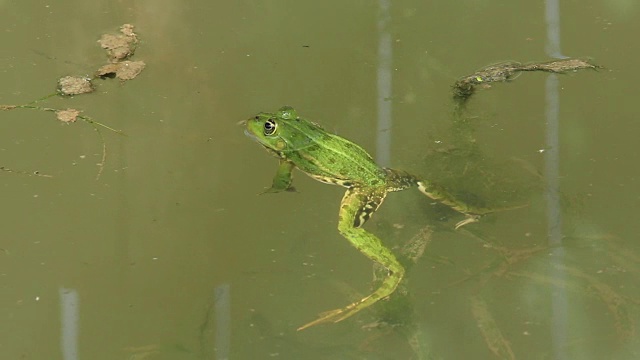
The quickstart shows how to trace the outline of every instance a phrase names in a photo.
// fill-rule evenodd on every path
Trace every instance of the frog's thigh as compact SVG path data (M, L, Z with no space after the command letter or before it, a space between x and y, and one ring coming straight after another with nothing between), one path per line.
M359 227L364 223L379 206L383 201L386 194L386 190L382 188L378 189L373 189L349 188L345 194L340 207L338 228L341 234L357 248L361 253L392 271L400 271L401 267L397 260L391 251L385 247L380 239L371 233Z
M386 188L374 188L370 189L358 188L348 188L342 200L339 215L339 226L359 228L366 222L379 207L385 199L387 192Z

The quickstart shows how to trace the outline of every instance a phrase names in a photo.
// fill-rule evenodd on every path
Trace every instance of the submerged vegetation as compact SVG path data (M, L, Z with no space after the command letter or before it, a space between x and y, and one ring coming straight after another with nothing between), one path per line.
M449 314L471 334L464 335L482 340L488 355L498 359L516 359L526 357L521 344L549 344L548 331L540 328L551 325L549 298L556 292L564 293L570 304L565 315L572 325L577 323L582 330L569 332L567 353L580 354L584 343L594 333L584 327L595 326L611 328L604 340L616 345L621 352L633 353L632 345L637 341L640 315L640 288L621 284L633 284L640 274L640 258L628 250L615 235L599 233L573 234L571 226L581 208L573 199L575 195L560 193L566 215L567 232L561 247L512 239L493 239L477 227L464 227L457 231L471 242L465 244L465 253L476 254L473 266L451 254L440 254L433 250L436 225L413 230L415 235L400 234L403 223L397 226L395 238L412 237L398 251L404 258L403 264L407 269L419 262L431 264L430 268L459 274L446 285L430 289L430 299L416 299L407 289L408 283L402 283L395 295L376 308L373 321L361 327L371 333L359 346L360 351L367 353L385 353L376 340L382 337L403 339L394 351L411 353L415 359L440 359L440 341L426 331L427 325L416 321L416 305L456 297L463 315ZM467 113L464 105L477 88L492 82L506 82L525 70L558 73L601 67L582 60L562 60L529 64L507 63L489 66L459 80L454 86L454 108L447 144L438 144L435 149L429 149L423 159L426 167L437 181L459 189L459 194L483 194L475 200L485 204L483 197L491 198L491 206L524 203L544 189L541 172L523 159L508 158L497 159L483 151L483 146L476 138L477 117ZM386 271L376 266L374 281ZM513 299L513 306L505 307L505 295ZM424 287L424 279L411 278L409 283L418 282ZM545 358L553 358L553 349L548 348ZM595 312L600 318L597 322L590 319ZM424 211L438 211L427 207ZM525 241L532 234L524 234ZM562 254L559 262L556 254Z

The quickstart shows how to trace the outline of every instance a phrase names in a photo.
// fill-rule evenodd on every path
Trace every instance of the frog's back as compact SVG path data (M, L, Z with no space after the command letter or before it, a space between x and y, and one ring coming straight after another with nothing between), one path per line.
M354 186L375 186L382 185L385 181L385 171L379 167L365 150L356 144L335 134L328 133L315 123L302 119L287 122L291 129L287 148L284 152L286 157L301 170L317 180L349 187Z

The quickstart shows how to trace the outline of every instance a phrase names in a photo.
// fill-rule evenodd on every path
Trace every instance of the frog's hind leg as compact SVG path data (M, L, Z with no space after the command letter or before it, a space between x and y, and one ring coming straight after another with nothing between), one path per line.
M399 191L411 186L417 186L420 191L431 199L438 201L465 215L465 219L457 223L455 227L456 229L467 224L478 221L479 215L491 212L489 209L482 209L470 206L458 200L451 194L442 187L428 181L420 179L404 171L395 169L385 168L387 174L387 178L392 187L388 188L389 191Z
M298 328L299 331L324 322L338 322L345 319L370 306L393 293L404 276L404 269L390 250L386 248L378 237L361 228L375 210L379 207L387 193L387 188L362 189L356 188L349 188L342 201L339 214L339 223L338 228L341 234L354 246L367 257L387 268L389 273L380 286L376 291L360 300L340 309L331 310L320 314L319 318Z
M457 229L460 227L470 223L477 222L482 215L494 212L494 209L476 207L467 204L457 199L442 187L440 186L425 180L417 180L416 183L420 192L432 199L442 203L465 215L465 219L457 223L455 227Z
M530 204L524 204L512 206L494 208L492 207L482 207L470 205L459 200L443 188L440 186L425 180L416 180L416 184L421 192L432 199L440 202L465 215L466 219L459 221L455 226L455 230L467 224L479 221L481 216L499 211L503 211L519 209L527 206Z

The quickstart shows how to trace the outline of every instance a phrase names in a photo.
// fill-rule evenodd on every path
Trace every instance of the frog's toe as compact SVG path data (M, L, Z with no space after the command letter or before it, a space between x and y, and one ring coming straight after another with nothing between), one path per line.
M468 214L465 219L458 222L455 226L455 230L465 225L479 221L480 216L476 215L470 215Z
M349 316L347 311L345 315L345 309L337 309L328 311L319 314L319 318L297 328L297 331L300 331L316 325L324 323L331 322L335 323L340 321Z
M258 194L259 195L267 194L271 193L288 192L298 192L295 187L291 186L292 187L285 188L285 189L273 187L267 188L265 190Z

